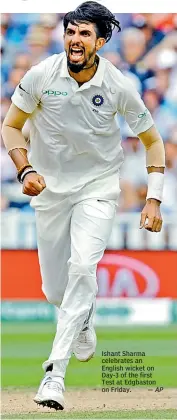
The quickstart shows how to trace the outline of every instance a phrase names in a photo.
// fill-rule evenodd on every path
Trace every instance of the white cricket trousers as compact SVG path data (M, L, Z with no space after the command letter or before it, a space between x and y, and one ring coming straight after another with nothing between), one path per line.
M67 365L71 355L74 342L77 338L82 329L85 320L93 303L95 302L97 291L96 271L98 262L101 260L111 232L116 209L116 201L91 198L80 201L77 195L63 198L63 200L47 202L36 210L36 220L39 260L42 279L42 289L48 301L58 307L58 321L56 335L53 344L52 350L48 360L43 363L44 371L53 362L53 374L64 377Z

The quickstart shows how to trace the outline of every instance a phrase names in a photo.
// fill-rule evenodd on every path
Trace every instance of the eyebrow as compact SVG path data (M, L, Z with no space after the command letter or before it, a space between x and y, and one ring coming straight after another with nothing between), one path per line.
M87 33L91 34L91 31L89 29L85 28L86 29L82 28L84 29L80 28L79 27L77 24L78 30L79 28L80 33L85 32L89 32ZM75 32L75 29L74 28L70 28L70 27L65 30L67 31L71 31Z
M87 29L80 29L80 32L89 32L87 33L91 34L91 31Z

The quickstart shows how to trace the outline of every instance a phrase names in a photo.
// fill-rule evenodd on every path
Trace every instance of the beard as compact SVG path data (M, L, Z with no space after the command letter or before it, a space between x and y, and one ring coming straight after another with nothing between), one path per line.
M74 73L78 73L83 70L87 63L87 59L86 61L85 59L83 63L72 63L67 56L67 65L71 72L72 71Z
M82 62L84 63L79 63L71 62L69 59L69 53L68 51L67 58L67 66L70 70L71 71L74 73L78 73L85 69L87 69L87 63L89 62L92 57L95 57L96 49L95 49L87 56L89 57ZM93 64L94 64L94 60L93 63L91 66L88 67L88 68L92 67Z

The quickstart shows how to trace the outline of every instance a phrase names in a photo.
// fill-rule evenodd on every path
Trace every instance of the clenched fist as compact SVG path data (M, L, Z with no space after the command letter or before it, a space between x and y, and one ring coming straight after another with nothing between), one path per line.
M141 215L140 228L141 230L143 227L147 230L153 232L160 232L162 228L162 218L160 210L160 202L155 199L148 199L145 206L142 211Z
M25 194L31 196L36 196L40 194L46 186L43 176L40 175L36 173L32 173L32 172L26 175L23 182L23 191L22 189L23 194Z

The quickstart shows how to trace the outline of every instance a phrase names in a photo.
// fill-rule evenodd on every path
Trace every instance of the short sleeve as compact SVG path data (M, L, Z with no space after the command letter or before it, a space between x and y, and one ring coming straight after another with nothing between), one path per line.
M12 101L18 108L27 113L32 113L38 105L40 101L40 97L42 96L40 91L42 74L40 68L41 67L35 66L29 70L21 80L19 84L16 88L14 93L11 98Z
M128 79L129 78L125 78L126 80L126 86L123 93L121 103L121 105L118 110L120 114L124 116L126 121L131 129L135 135L137 135L148 130L154 123L153 119L149 111L146 107L138 92L136 90L133 85Z

